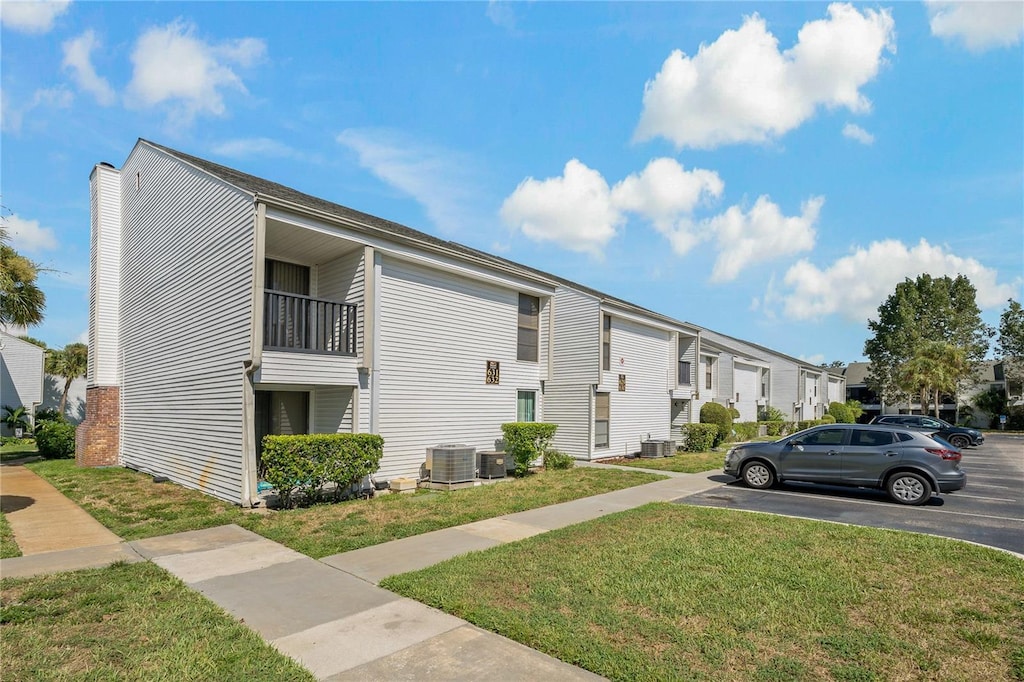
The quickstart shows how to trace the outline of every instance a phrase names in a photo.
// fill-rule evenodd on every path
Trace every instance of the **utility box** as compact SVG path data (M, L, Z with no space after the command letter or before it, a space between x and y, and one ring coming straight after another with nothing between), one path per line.
M506 477L507 470L506 465L507 453L492 451L481 451L479 454L479 478L484 479L497 479Z
M430 481L436 483L444 483L448 484L472 481L476 479L476 451L475 447L458 444L443 444L427 449L426 465L429 470Z

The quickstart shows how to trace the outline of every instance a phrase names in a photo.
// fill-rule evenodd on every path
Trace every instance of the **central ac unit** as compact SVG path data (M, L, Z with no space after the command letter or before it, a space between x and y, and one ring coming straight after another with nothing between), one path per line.
M484 479L490 479L505 478L507 470L506 463L507 454L503 452L491 451L483 451L479 453L479 478Z
M427 449L426 466L429 470L431 482L442 483L456 483L472 481L476 478L476 451L475 447L458 444L443 444Z

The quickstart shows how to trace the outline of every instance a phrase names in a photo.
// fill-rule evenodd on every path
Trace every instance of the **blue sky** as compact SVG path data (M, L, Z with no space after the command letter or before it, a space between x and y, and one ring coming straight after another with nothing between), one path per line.
M1024 5L1020 3L415 3L4 3L0 7L2 37L0 187L5 219L17 248L52 270L40 277L48 298L46 321L29 332L56 347L83 338L88 325L89 172L101 160L120 166L139 136L419 229L546 270L652 309L817 362L861 359L868 318L903 277L964 273L974 282L986 321L994 325L1009 296L1020 299L1024 259Z

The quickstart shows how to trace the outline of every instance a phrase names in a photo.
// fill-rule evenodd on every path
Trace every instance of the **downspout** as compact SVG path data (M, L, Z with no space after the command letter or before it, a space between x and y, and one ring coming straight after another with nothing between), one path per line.
M258 496L256 476L255 401L254 376L261 366L263 345L263 321L264 313L263 296L265 268L266 205L259 200L259 195L254 195L254 225L253 278L251 303L250 355L243 363L242 478L242 492L241 505L245 508L257 507L261 502Z

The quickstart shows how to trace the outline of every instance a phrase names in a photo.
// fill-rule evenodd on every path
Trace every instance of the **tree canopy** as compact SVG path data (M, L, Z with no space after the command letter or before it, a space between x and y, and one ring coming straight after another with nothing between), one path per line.
M999 331L996 353L1003 361L1003 368L1010 395L1021 395L1021 385L1024 381L1024 310L1018 301L1009 298L1007 309L1003 311L1000 318Z
M39 267L36 263L21 255L8 243L7 228L0 224L0 324L7 325L28 326L42 321L45 304L45 296L36 283Z
M986 354L994 330L982 322L976 299L976 289L965 276L934 278L926 273L912 280L908 278L896 286L895 290L878 309L878 320L869 320L868 325L873 336L866 341L864 351L871 363L867 384L887 402L898 402L913 394L921 395L923 378L928 376L929 391L933 396L936 386L941 391L955 391L957 386L971 376Z
M45 362L45 371L50 374L66 379L58 410L60 415L64 414L68 392L74 379L85 375L88 367L88 347L82 343L70 343L60 350L52 349L48 351Z

